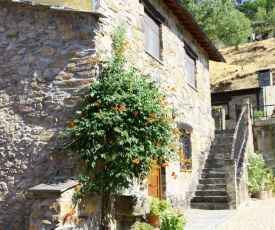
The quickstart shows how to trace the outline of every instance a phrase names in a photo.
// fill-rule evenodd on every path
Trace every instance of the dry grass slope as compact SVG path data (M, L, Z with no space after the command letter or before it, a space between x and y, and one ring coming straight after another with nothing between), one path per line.
M239 50L237 50L233 47L226 48L219 50L224 57L227 63L219 63L210 61L210 65L211 87L212 92L218 92L235 90L258 87L257 72L261 70L268 69L273 69L273 76L275 76L275 39L274 38L270 39L246 44L239 47Z

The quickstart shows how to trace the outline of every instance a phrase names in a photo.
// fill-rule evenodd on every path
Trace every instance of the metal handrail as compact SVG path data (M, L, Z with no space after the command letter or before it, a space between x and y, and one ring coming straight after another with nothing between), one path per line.
M233 140L231 152L231 159L235 160L236 162L237 167L239 162L239 161L242 151L245 142L246 136L247 128L245 124L245 115L246 107L244 107L238 119L233 138Z
M268 105L254 106L252 108L252 112L253 120L257 120L255 119L262 117L266 118L271 115L273 114L270 114L268 115L267 107L272 107L270 106L274 107L275 110L275 104L270 104L272 105ZM255 111L262 111L263 113L263 115L259 117L255 116L255 112L254 114Z

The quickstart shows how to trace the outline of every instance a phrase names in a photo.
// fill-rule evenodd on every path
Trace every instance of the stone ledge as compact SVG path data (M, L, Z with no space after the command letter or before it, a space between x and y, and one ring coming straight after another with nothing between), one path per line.
M60 180L61 179L45 184L40 184L29 189L30 192L33 192L37 194L39 193L43 193L47 192L48 193L58 193L60 194L69 189L77 185L79 181L75 180L67 179Z

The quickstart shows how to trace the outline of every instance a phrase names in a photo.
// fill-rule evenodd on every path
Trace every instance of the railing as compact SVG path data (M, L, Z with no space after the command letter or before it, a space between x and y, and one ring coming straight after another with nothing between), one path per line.
M260 119L265 119L269 117L273 114L275 113L275 104L271 105L258 106L252 107L252 111L253 119L254 121Z
M237 160L236 161L236 165L238 166L239 161L242 151L243 147L245 142L247 129L245 121L245 113L247 108L245 107L244 107L241 112L239 116L237 124L235 129L232 146L231 159Z

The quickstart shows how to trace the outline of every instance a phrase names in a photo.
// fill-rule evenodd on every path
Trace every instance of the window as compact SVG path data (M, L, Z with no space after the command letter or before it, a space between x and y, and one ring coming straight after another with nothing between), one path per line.
M187 74L187 83L193 87L195 88L197 87L196 76L196 62L197 56L186 43L185 45L185 66Z
M181 150L184 155L184 157L181 162L181 170L186 172L188 170L192 169L192 156L191 139L191 132L187 130L183 129L184 130L181 130L180 140L182 148L181 149Z
M189 84L194 87L196 87L195 70L195 62L187 53L186 58L185 66L187 71L187 80L188 84Z
M145 44L145 50L147 51L155 57L159 59L160 59L160 29L158 24L146 13L145 14L145 19L144 17L145 26L144 30Z

